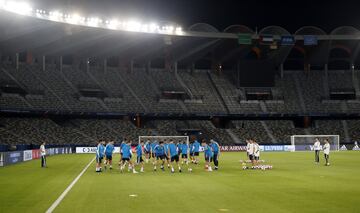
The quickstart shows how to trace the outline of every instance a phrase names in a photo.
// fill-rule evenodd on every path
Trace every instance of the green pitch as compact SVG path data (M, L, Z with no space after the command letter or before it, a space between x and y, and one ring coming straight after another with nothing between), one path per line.
M153 172L150 165L147 165L145 173L134 174L126 172L122 174L116 169L99 174L95 172L95 164L88 169L59 205L54 212L110 212L144 212L148 213L177 212L193 212L197 213L224 212L287 212L359 212L360 178L360 152L349 152L331 153L331 166L315 165L313 161L313 153L262 153L261 157L274 166L274 170L266 171L260 171L242 170L239 160L245 158L245 153L223 153L220 159L220 170L209 173L204 170L203 160L199 166L194 166L193 174L187 172L171 174L169 170ZM0 212L45 212L73 180L94 157L94 155L73 155L48 157L48 168L41 170L39 161L32 161L8 167L0 168Z

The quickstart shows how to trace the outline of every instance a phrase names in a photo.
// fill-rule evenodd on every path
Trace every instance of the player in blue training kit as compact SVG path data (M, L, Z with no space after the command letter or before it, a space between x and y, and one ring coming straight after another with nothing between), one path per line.
M182 142L180 139L177 144L176 144L178 152L178 155L180 159L182 146Z
M181 152L182 164L184 164L184 161L187 165L188 163L188 151L189 147L187 143L187 142L184 141L181 145Z
M105 141L101 140L100 140L97 146L96 155L96 172L102 172L102 170L101 166L102 160L104 157L105 146L104 148Z
M174 173L174 168L173 166L174 160L177 165L179 170L179 172L181 172L181 168L179 164L179 158L178 151L177 147L171 139L170 142L168 145L168 156L170 156L171 166L171 172Z
M112 167L112 156L114 149L114 141L110 141L105 147L105 158L104 167L106 171L107 165L108 164L111 171Z
M212 171L212 169L210 163L212 162L213 158L213 153L210 145L207 144L205 139L202 140L202 145L204 148L205 164L205 168L209 169L208 170L208 171Z
M123 170L126 166L127 162L129 165L128 164L128 169L129 171L132 167L133 173L137 173L133 164L131 161L132 154L131 147L131 143L129 140L124 146L123 144L122 153L122 157L120 167L120 171L123 172Z
M198 140L194 140L193 144L192 145L192 154L193 152L192 158L192 162L196 164L199 162L199 158L198 160L200 148L200 142L199 144Z
M220 155L220 147L218 143L219 142L214 141L216 140L211 139L210 142L211 142L210 145L212 149L213 153L213 159L215 167L214 168L216 171L218 168L218 159Z
M157 167L157 161L159 160L163 161L161 163L161 168L164 172L165 155L165 150L164 145L162 141L160 141L160 143L154 147L155 158L156 158L154 165L154 171L156 171Z
M152 158L152 162L154 166L156 161L155 148L158 144L158 143L156 140L154 141L150 144L150 158Z
M169 146L169 142L165 140L164 142L165 156L167 164L167 167L170 168L170 156L168 154Z
M150 157L151 151L151 145L149 140L147 140L144 145L145 160L147 164L148 163L151 156Z
M140 172L144 172L144 164L142 156L143 154L143 149L142 149L144 145L144 142L142 141L141 140L140 144L138 144L136 148L137 158L136 164L138 165L141 164L141 167Z

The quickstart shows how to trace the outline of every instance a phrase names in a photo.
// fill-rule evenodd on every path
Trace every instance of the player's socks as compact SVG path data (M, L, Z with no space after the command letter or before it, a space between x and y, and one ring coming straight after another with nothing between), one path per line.
M210 165L208 168L209 173L210 172L213 171Z
M158 170L157 169L155 165L154 167L154 171Z
M174 173L174 168L172 167L171 169L171 173Z
M134 174L138 173L134 168L133 171Z
M144 172L144 168L142 167L141 166L140 172Z
M218 170L218 167L216 166L213 168L216 170Z
M112 170L112 165L111 166L110 164L109 169Z
M180 173L182 172L180 165L178 168Z

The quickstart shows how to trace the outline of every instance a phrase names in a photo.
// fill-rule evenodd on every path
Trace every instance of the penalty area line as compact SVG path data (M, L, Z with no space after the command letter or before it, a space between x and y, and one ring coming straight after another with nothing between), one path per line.
M94 157L86 166L81 172L70 184L65 190L57 199L49 208L46 212L47 213L52 213L54 210L60 203L65 197L72 188L81 177L86 171L94 161L95 159Z

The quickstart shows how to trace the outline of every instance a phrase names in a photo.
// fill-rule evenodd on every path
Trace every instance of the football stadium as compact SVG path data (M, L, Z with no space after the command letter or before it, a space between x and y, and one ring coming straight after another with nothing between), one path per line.
M304 1L302 5L286 5L265 1L243 2L239 1L129 0L62 0L56 1L32 0L0 0L0 212L147 212L187 212L191 213L232 212L359 212L360 176L360 55L360 17L356 12L357 3Z

